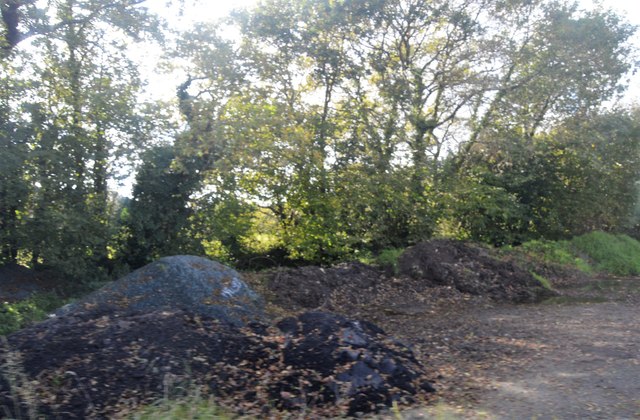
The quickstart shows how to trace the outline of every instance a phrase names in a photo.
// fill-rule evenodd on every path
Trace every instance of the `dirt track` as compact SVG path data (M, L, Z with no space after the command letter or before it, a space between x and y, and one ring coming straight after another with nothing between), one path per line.
M612 287L612 280L581 287L582 292L597 290L599 297L607 302L580 302L578 297L572 302L532 305L513 305L493 307L470 308L447 333L446 328L430 332L433 339L452 343L433 361L444 372L450 371L450 378L443 377L443 398L434 408L409 410L403 413L403 418L469 418L494 419L640 419L640 307L638 303L640 279L617 279L617 287ZM447 366L447 357L462 362L456 366ZM593 293L589 293L589 300L595 300Z

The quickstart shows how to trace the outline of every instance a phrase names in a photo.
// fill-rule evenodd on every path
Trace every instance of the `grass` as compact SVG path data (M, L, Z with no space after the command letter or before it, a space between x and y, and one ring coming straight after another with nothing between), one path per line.
M169 397L170 391L165 385L165 397L154 404L140 408L137 412L133 413L129 418L133 420L183 420L214 419L225 420L227 419L238 418L238 416L227 410L219 406L212 397L203 397L199 389L195 388L185 396L177 399Z
M640 275L640 242L626 235L616 235L597 231L574 238L571 243L577 249L589 256L598 271L606 272L610 274L622 276L636 275Z
M552 286L550 281L546 278L534 272L531 272L532 276L537 280L538 280L543 287L549 290L552 290Z
M48 314L65 304L67 302L54 293L48 292L36 294L25 300L13 303L6 302L0 303L0 336L9 334L31 324L42 320L46 318Z
M589 263L579 253L573 244L569 241L532 240L521 245L519 250L536 260L545 263L552 263L577 269L586 273L592 273L593 269Z
M534 272L536 263L549 263L577 269L588 274L599 272L619 276L627 276L640 275L640 242L626 235L606 233L598 230L569 240L556 241L542 240L533 240L525 243L518 247L510 248L505 252L523 256L534 264Z

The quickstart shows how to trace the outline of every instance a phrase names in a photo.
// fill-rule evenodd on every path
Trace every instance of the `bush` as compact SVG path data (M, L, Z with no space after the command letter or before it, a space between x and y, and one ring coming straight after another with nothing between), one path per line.
M7 335L15 331L46 318L48 314L66 303L64 300L54 293L47 292L37 294L23 301L12 303L5 302L0 305L0 335Z
M398 260L400 256L404 251L404 249L398 248L389 248L384 250L375 258L375 262L386 270L390 270L394 275L397 275L399 271Z
M603 232L597 231L574 238L571 242L577 249L586 254L594 261L597 269L611 274L623 276L640 274L640 243L626 235L615 235Z

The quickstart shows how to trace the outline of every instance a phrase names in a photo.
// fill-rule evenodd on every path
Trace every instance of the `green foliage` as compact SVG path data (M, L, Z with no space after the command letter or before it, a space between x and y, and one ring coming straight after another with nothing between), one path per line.
M585 253L594 261L597 269L616 275L636 275L640 274L640 243L626 235L616 235L599 231L596 231L574 238L571 242L578 250Z
M324 263L411 244L439 233L499 245L520 243L539 238L563 239L596 229L622 230L639 224L637 181L640 177L640 127L638 111L599 112L599 106L619 91L621 78L634 61L627 44L634 30L618 16L604 9L586 12L551 0L528 2L466 2L462 9L451 2L407 2L403 0L323 1L266 0L217 24L195 26L180 37L168 67L183 65L187 79L177 87L178 110L184 130L177 136L168 129L153 138L175 137L171 146L146 147L157 124L139 104L142 83L126 48L131 37L163 38L156 18L137 2L82 0L32 3L12 0L2 16L0 86L0 202L0 263L29 255L29 265L53 267L70 279L86 279L98 265L100 274L113 271L117 256L124 271L173 252L204 254L232 263L262 255ZM107 181L115 177L119 163L126 168L141 158L133 199L123 212L120 201L110 198Z
M468 237L482 242L514 244L537 238L564 239L594 230L624 229L634 224L635 205L638 201L637 181L640 177L640 122L634 112L615 111L596 116L587 121L576 119L568 120L551 132L531 138L516 132L500 133L470 154L466 169L450 179L445 196L449 198L450 217L460 223Z
M188 205L189 199L200 179L197 173L177 167L175 149L171 146L158 146L146 152L143 156L143 164L137 175L132 198L124 221L126 241L123 258L131 268L138 268L160 257L188 252L198 248L188 233L190 225L189 221L192 211Z
M520 242L525 238L528 227L528 219L523 205L519 201L517 195L500 186L489 185L481 178L470 176L456 182L445 196L448 210L447 218L458 223L461 229L457 232L459 239L469 239L498 246Z
M551 282L546 278L534 272L531 272L532 276L537 280L538 280L541 285L545 288L551 290L552 288Z
M145 407L130 416L131 420L180 420L185 419L189 420L204 419L219 419L223 420L227 419L236 418L234 414L221 408L212 398L204 398L197 392L192 392L191 394L181 399L170 399L166 398L153 405Z
M523 243L518 249L526 254L542 262L551 263L572 267L584 272L589 273L593 270L589 263L579 256L576 248L570 241L562 240L558 241L540 240L534 240Z
M9 303L5 302L0 305L0 335L7 335L15 331L46 318L47 314L62 306L67 302L54 293L39 293L25 300L14 303Z
M405 250L401 248L391 248L381 251L375 259L376 263L386 269L390 269L392 273L397 275L399 271L399 267L398 260L400 256Z

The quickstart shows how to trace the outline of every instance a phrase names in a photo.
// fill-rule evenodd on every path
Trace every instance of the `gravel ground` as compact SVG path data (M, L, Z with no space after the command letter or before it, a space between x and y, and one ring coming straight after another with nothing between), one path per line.
M425 348L432 347L433 353L426 358L441 372L440 401L434 406L410 410L401 414L404 419L423 418L534 419L640 419L640 292L640 278L600 279L586 281L565 290L567 299L555 299L546 304L489 306L475 304L458 310L458 314L435 320L431 317L413 317L409 320L390 319L386 326L395 333L415 342L427 339Z

